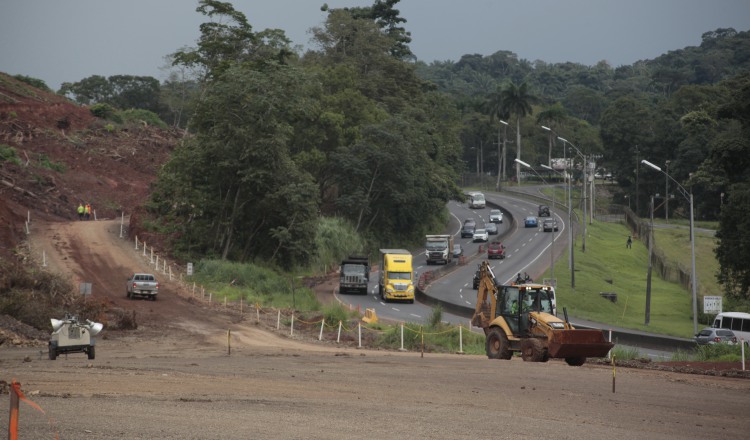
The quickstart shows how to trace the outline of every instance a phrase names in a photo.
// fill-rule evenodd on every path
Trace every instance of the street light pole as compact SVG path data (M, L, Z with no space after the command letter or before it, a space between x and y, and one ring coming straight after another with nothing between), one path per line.
M582 193L583 191L582 199L583 203L582 242L582 252L585 252L586 248L586 234L587 212L587 194L586 190L587 184L587 159L586 155L582 154L580 150L567 140L563 138L558 136L560 140L574 148L577 154L582 158L583 162L583 176ZM572 252L571 255L572 258Z
M551 261L550 267L551 279L551 284L556 287L556 282L554 276L554 245L555 235L554 224L551 233L551 243L550 247L551 255L550 253ZM535 170L527 163L522 161L519 159L515 159L515 162L519 165L528 168L538 176L545 184L549 185L549 183ZM555 223L556 223L554 208L555 208L555 190L552 186L552 208L550 211L550 215ZM540 165L543 167L552 170L550 166Z
M692 311L693 319L694 333L698 333L697 318L697 281L696 274L695 251L694 217L694 207L692 189L689 191L685 189L682 185L659 167L651 163L646 160L642 160L641 163L653 169L661 172L676 184L678 189L685 198L689 201L690 207L690 225L691 261L691 271Z
M498 174L496 186L496 190L500 190L501 181L505 181L505 151L507 135L507 130L508 122L499 119L500 124L502 124L504 128L502 147L500 147L500 131L498 128L498 149L502 151L498 151Z
M669 203L668 205L669 199L669 181L668 177L665 176L665 221L668 222L669 216L669 209L668 211ZM666 160L665 163L665 174L668 175L668 169L670 162L670 160Z
M647 279L646 294L645 317L645 325L649 325L650 321L651 286L652 276L652 267L653 245L654 241L653 232L654 206L654 196L652 195L650 199L650 219L648 243L648 264Z
M555 280L554 273L554 226L553 228L552 234L551 251L551 279ZM568 229L570 229L572 220L571 215L570 200L568 195L568 217L569 221L568 225ZM559 174L559 173L551 167L543 164L539 165L544 168ZM553 186L553 196L552 200L553 208L554 210L555 191Z

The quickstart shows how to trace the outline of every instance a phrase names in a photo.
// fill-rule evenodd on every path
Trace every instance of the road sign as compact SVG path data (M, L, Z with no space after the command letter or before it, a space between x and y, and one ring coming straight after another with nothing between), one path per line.
M193 274L193 263L187 263L187 274L188 276L192 276Z
M723 296L704 296L704 313L709 314L717 314L722 312L722 302Z
M83 282L85 283L80 283L80 293L83 295L91 295L92 291L92 283L87 283Z

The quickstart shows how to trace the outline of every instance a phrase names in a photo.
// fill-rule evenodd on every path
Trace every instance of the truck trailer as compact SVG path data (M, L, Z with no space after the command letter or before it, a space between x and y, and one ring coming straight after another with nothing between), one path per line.
M379 260L380 266L379 283L378 287L380 296L386 303L392 300L405 301L413 304L415 297L415 289L413 275L412 255L408 250L400 249L380 249L380 256Z

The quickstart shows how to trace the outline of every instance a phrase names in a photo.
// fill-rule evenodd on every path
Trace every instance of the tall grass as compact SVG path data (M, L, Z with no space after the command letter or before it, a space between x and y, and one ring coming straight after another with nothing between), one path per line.
M318 224L315 241L317 253L312 264L312 269L322 271L338 266L342 259L352 254L363 254L367 255L367 242L362 236L358 234L351 223L343 218L335 217L320 217Z
M299 310L320 310L320 305L311 289L301 286L299 278L280 273L254 264L231 262L218 260L203 260L196 264L194 275L189 281L193 281L204 286L218 300L225 297L229 300L242 300L247 303L258 303L264 306L287 308L293 307Z

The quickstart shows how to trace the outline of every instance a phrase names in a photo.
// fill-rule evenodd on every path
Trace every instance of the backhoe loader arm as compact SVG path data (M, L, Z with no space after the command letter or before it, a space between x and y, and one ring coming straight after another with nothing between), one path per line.
M483 261L479 267L479 283L474 315L472 319L472 325L482 328L487 328L496 315L498 289L495 281L495 277L493 272L487 261Z

